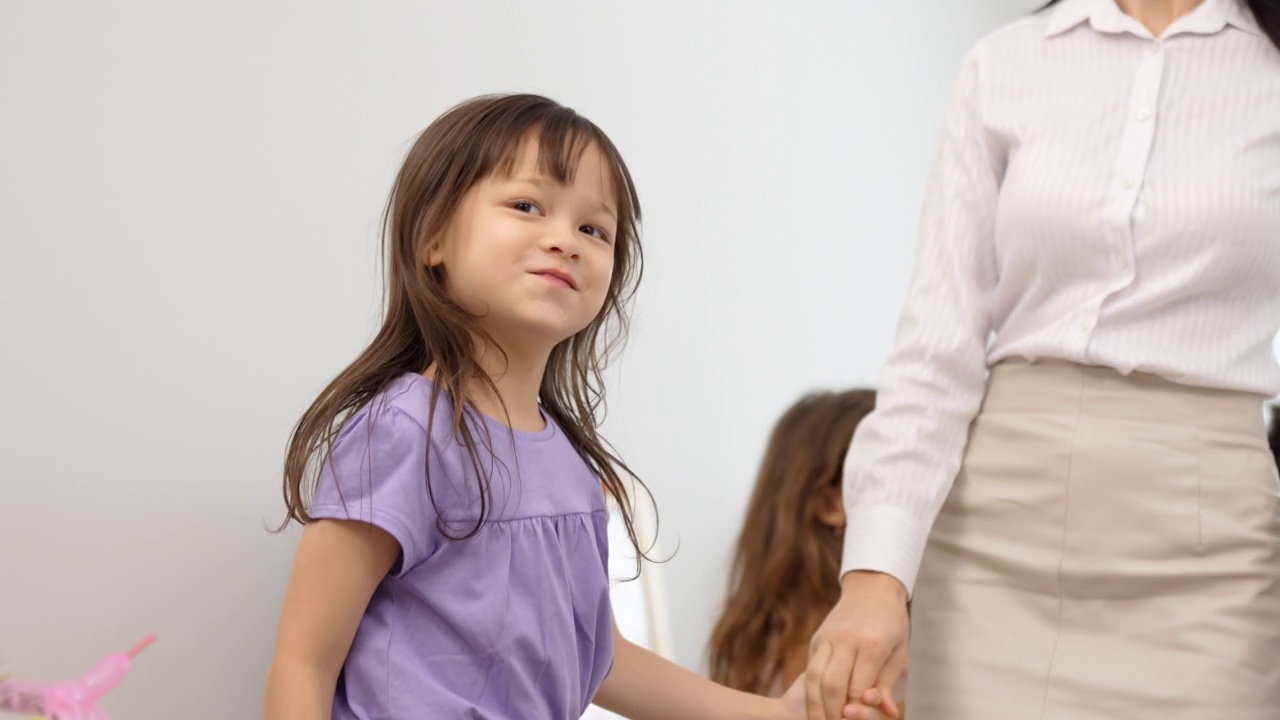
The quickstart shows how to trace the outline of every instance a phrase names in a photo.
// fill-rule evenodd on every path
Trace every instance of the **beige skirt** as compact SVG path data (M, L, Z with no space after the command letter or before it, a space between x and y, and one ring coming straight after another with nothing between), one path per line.
M973 424L961 471L931 533L913 600L907 704L910 720L1280 719L1280 483L1265 437L1260 396L1184 387L1150 376L1065 364L1001 364L992 371L983 408Z

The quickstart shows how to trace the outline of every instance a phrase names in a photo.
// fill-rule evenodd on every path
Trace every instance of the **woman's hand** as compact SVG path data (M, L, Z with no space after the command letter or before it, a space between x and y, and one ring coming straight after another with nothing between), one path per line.
M858 713L876 705L889 718L899 718L899 712L892 698L894 688L906 668L909 629L906 588L896 579L883 573L853 571L843 577L841 598L811 639L809 664L803 679L806 692L807 720L839 720L843 717L864 720Z

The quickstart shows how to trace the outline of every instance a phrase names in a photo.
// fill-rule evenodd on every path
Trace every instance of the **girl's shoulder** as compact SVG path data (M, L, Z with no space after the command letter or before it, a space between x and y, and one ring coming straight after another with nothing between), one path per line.
M339 444L361 430L366 432L379 430L413 439L422 444L426 444L429 430L437 438L448 432L452 409L446 394L441 393L432 408L432 383L419 373L405 373L393 379L380 391L361 407L354 411L345 423L338 439ZM438 420L434 424L431 420L433 415Z
M449 434L451 412L446 397L442 395L433 410L431 403L432 386L426 378L411 372L393 379L381 390L343 420L325 456L318 488L320 493L328 486L362 482L354 487L364 492L368 483L383 484L403 483L408 486L424 485L428 457L440 455L441 439ZM432 413L438 421L431 422Z
M426 377L417 373L405 373L395 378L366 405L365 409L375 421L384 421L384 415L399 415L406 419L410 420L424 431L432 424L430 420L433 413L431 401L433 385ZM447 395L441 393L433 411L436 417L447 416L451 411Z
M320 468L309 512L313 518L361 521L381 528L393 536L400 545L402 554L401 569L415 566L433 553L443 542L437 523L441 506L453 497L447 491L453 487L446 482L439 483L442 491L433 495L427 487L428 438L425 428L430 398L412 377L403 376L395 379L347 418Z

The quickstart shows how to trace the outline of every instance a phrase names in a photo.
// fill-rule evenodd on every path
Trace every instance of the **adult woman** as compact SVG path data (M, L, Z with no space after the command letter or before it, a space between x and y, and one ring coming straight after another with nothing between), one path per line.
M881 376L878 408L859 428L847 461L844 486L848 516L841 599L811 642L808 686L810 718L836 717L846 697L883 706L907 659L906 597L914 590L909 696L914 720L987 718L1222 717L1263 720L1280 713L1280 490L1263 431L1261 402L1280 390L1280 374L1271 347L1280 319L1280 2L1267 0L1063 0L980 41L965 59L926 203L915 272L894 350Z

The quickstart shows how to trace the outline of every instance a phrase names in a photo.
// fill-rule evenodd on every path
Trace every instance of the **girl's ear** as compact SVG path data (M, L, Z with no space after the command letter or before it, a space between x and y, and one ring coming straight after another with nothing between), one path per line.
M816 503L816 518L822 523L833 529L843 529L847 519L844 507L842 492L840 487L828 485L820 488L815 499Z
M438 267L443 264L443 258L444 242L443 237L437 237L428 241L425 246L423 252L422 262L426 267L431 268Z

